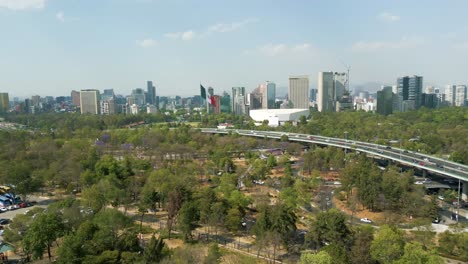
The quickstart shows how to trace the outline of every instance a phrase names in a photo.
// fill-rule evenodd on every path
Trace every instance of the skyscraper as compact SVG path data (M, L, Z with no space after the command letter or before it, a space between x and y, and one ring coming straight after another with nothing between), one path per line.
M377 113L384 115L388 115L393 113L393 98L392 87L390 86L382 86L382 90L381 91L377 91Z
M335 111L334 100L335 102L334 93L334 72L318 72L318 83L317 102L318 112L324 112Z
M140 88L137 88L133 90L132 91L131 97L133 98L133 103L137 105L137 106L141 106L146 104L145 98L145 94L144 90Z
M334 74L334 95L335 99L333 100L337 101L341 100L346 90L346 86L347 78L346 73L342 73L336 72Z
M232 113L237 115L241 115L246 114L245 105L245 87L232 87Z
M8 93L0 93L0 113L4 113L8 111L10 107L9 104L9 97Z
M423 81L423 77L414 75L410 77L408 76L401 77L397 79L397 86L398 96L402 96L404 104L408 106L409 109L418 109L421 105L422 99Z
M450 105L455 106L464 106L466 105L467 95L467 86L465 85L447 85L446 90L446 101L448 101Z
M80 102L81 114L99 114L100 112L100 94L99 90L87 89L89 90L81 90L80 93Z
M78 91L72 90L71 94L72 104L77 107L81 106L80 105L80 92Z
M276 97L276 84L273 82L266 81L266 97L263 98L267 100L266 101L265 104L267 105L266 109L272 109L276 108L276 103L275 105Z
M309 109L309 79L307 75L303 75L299 76L290 76L289 78L288 97L294 108Z
M147 81L147 98L146 100L148 104L155 105L156 101L155 99L156 97L156 91L155 86L154 86L152 81Z

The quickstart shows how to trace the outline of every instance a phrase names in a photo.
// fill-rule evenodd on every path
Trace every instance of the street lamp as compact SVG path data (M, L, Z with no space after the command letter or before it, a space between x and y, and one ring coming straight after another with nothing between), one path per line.
M348 132L349 131L346 131L344 132L345 136L345 163L347 158L348 140L347 138Z

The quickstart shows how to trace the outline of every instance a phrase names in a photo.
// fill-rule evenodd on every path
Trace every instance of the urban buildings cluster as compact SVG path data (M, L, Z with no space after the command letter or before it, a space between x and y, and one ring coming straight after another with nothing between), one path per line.
M254 110L290 109L307 110L313 108L320 112L336 112L354 110L360 110L376 112L384 115L418 109L422 107L435 108L442 106L467 106L467 85L448 85L444 88L429 86L423 89L423 76L406 76L398 78L394 86L383 86L375 94L365 91L355 91L354 97L349 86L349 72L318 72L317 89L310 89L309 75L295 75L289 77L287 96L282 98L277 97L277 88L275 82L267 81L260 84L248 94L245 87L232 87L231 94L225 91L220 94L215 94L214 88L208 87L207 92L210 104L200 95L183 98L179 96L172 97L158 96L156 92L156 88L152 81L147 81L146 88L135 88L128 96L116 95L113 89L105 89L103 93L95 89L89 89L77 91L73 90L70 96L60 96L55 98L51 96L41 97L36 95L22 101L15 97L11 102L8 93L0 93L0 112L34 113L55 111L60 112L79 112L83 114L100 114L104 115L119 114L155 113L159 111L170 112L181 108L194 109L207 108L208 113L233 113L237 115L247 115ZM266 115L274 113L270 110Z

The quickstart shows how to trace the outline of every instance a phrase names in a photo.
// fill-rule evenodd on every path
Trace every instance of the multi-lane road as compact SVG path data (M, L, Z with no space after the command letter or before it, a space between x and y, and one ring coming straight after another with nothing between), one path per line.
M468 181L468 166L461 164L445 160L438 157L394 147L340 138L336 138L305 134L270 131L244 130L234 129L202 128L201 131L205 133L221 134L238 133L239 135L265 138L270 138L279 139L285 135L290 141L310 143L331 146L362 152L381 158L391 160L409 166L421 169L433 173L448 177L459 179L463 181Z

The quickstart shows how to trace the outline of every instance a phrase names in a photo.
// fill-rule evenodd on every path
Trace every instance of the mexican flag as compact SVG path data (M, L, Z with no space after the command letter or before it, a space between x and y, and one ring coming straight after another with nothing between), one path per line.
M216 103L215 102L214 96L209 96L209 98L208 98L206 93L206 89L200 84L200 91L202 99L207 100L207 102L213 106L215 106Z

